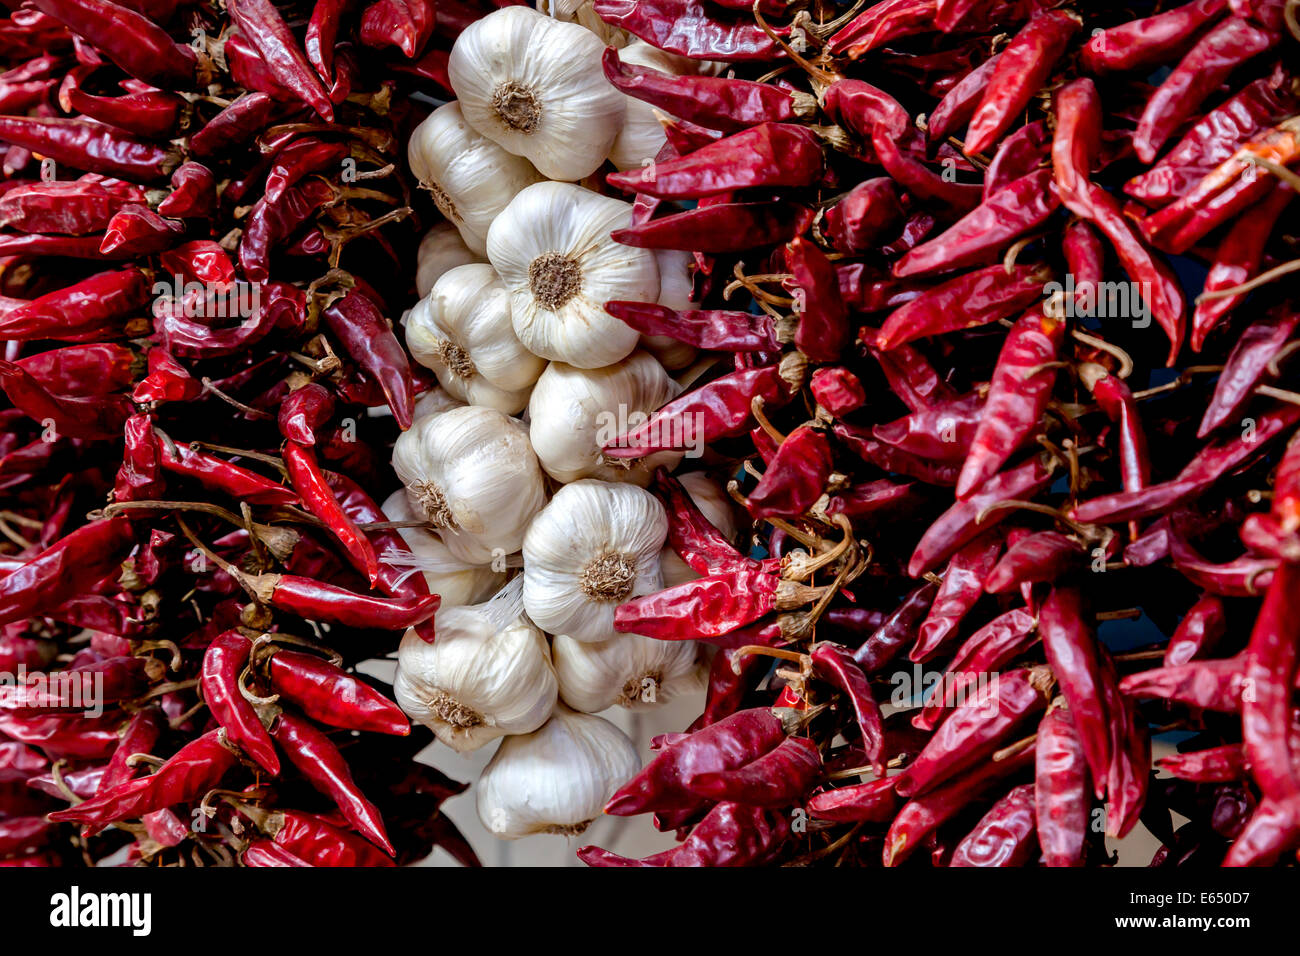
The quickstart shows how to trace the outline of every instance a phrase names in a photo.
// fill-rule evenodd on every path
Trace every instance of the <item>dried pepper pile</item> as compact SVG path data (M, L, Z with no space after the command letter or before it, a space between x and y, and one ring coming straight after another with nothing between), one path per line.
M477 859L438 805L465 787L411 760L433 735L411 727L382 684L354 671L355 663L389 652L411 625L429 640L438 599L424 582L375 558L401 540L376 503L395 488L386 452L430 381L412 367L391 323L414 298L415 248L433 206L414 194L402 158L408 133L427 111L412 95L444 93L447 52L458 33L493 7L417 0L189 3L172 0L40 0L12 8L0 24L0 139L5 145L0 193L0 385L5 397L0 453L0 809L0 865L139 863L154 865L390 865L423 859L438 845L469 865Z
M1300 314L1293 210L1300 150L1297 1L1206 0L1162 6L1037 0L896 0L851 6L682 0L594 0L603 19L674 55L727 62L731 76L674 76L605 56L612 83L665 113L666 145L645 167L606 176L610 187L635 197L635 222L613 235L628 246L693 253L699 309L614 301L606 309L638 331L729 354L715 374L609 444L606 455L631 459L675 447L692 427L710 442L709 467L744 471L731 489L753 518L755 550L734 548L665 477L670 546L702 577L621 604L614 620L619 631L716 645L705 711L689 731L656 739L657 756L609 801L607 814L644 814L682 842L641 862L588 846L578 854L591 865L1109 865L1105 836L1124 837L1140 822L1163 844L1151 865L1293 865L1300 845L1300 716L1295 697L1300 620L1300 394L1288 388ZM1152 765L1152 738L1163 734L1177 749Z

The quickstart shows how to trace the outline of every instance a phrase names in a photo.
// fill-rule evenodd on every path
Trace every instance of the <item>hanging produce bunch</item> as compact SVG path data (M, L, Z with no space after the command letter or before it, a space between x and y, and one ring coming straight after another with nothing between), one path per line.
M394 488L387 451L432 380L411 364L391 321L412 301L420 219L437 217L414 193L402 156L406 137L427 111L413 95L445 96L447 54L458 32L493 8L453 2L306 3L41 0L12 7L0 24L0 139L6 146L0 197L0 386L7 397L0 460L0 673L0 860L6 865L129 863L157 865L390 865L420 860L440 845L462 863L477 864L474 852L438 807L463 786L411 760L433 737L408 723L386 686L355 671L357 662L388 653L408 626L430 641L439 600L424 578L378 559L404 543L377 504Z
M607 655L630 688L646 671L628 639L714 647L704 712L691 727L655 738L653 760L609 795L606 815L647 815L678 843L640 862L588 845L578 855L591 865L1110 865L1105 837L1126 837L1140 822L1162 844L1153 866L1291 864L1300 845L1300 718L1296 711L1300 395L1286 387L1297 320L1292 201L1300 152L1297 2L1219 2L1134 11L1128 5L907 0L858 5L601 0L568 13L591 33L514 8L492 14L461 35L447 68L457 102L439 108L414 135L410 165L457 231L430 240L422 301L407 321L407 342L446 393L397 443L395 465L408 499L465 561L523 554L519 602L484 608L497 642L529 622L549 634L563 707L541 724L550 687L521 660L480 672L407 635L396 690L407 712L464 747L508 735L478 785L483 822L500 835L581 830L629 748L570 712L606 707L612 697L564 687L565 654ZM720 475L753 522L742 544L670 474L675 469ZM646 562L663 541L695 576L674 584ZM590 784L561 807L549 790L562 770ZM657 393L630 366L677 375ZM511 681L510 707L474 683ZM1172 745L1153 766L1152 737Z

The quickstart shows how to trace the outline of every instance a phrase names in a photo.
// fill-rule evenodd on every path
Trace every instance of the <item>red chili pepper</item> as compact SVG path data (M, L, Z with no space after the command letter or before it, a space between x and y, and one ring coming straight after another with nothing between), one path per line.
M755 621L773 611L793 610L807 603L818 592L796 582L781 580L773 571L760 567L719 572L627 601L615 610L614 627L620 633L635 633L664 640L707 639L721 636Z
M1134 150L1141 161L1151 164L1169 137L1228 76L1243 63L1272 48L1279 41L1279 36L1237 17L1230 17L1214 27L1202 37L1161 84L1148 102L1139 121L1133 140Z
M110 706L136 697L145 692L153 679L161 675L163 665L140 657L114 657L77 665L61 672L60 682L52 684L40 683L17 687L0 705L19 712L46 711L85 711L91 706Z
M134 778L142 767L130 765L130 758L139 752L149 754L164 730L164 719L157 707L150 707L136 712L122 729L120 740L107 764L95 792L96 797Z
M1251 816L1245 828L1236 837L1223 862L1223 866L1271 866L1300 839L1300 801L1292 800L1279 801L1266 797Z
M738 62L775 60L784 56L780 47L759 27L750 21L715 18L699 0L596 0L592 9L606 23L623 29L660 49L689 58ZM776 31L779 35L789 31L780 27Z
M215 177L209 168L197 162L189 161L179 166L171 175L172 192L158 204L158 214L178 219L203 219L211 217L217 206L217 193Z
M439 606L440 598L434 595L386 599L356 593L327 583L296 575L284 574L261 574L246 577L246 586L252 589L259 599L273 608L304 618L361 629L404 630L431 619Z
M979 205L982 191L977 185L955 182L947 175L934 172L911 153L905 152L898 140L884 124L878 124L871 130L871 144L878 160L890 177L919 199L932 200L946 206L955 213L966 213Z
M148 302L149 288L144 274L136 268L99 273L67 287L45 294L10 311L0 319L0 335L7 339L67 339L98 331L121 321Z
M746 312L714 310L693 310L679 311L651 303L623 301L611 301L604 304L606 312L646 335L665 335L701 349L743 352L779 350L770 317Z
M72 532L0 579L0 624L32 617L91 590L91 586L114 570L132 543L133 533L129 522L120 517L91 522Z
M1125 71L1156 67L1180 55L1191 46L1204 27L1218 19L1227 7L1227 0L1195 0L1155 15L1133 20L1094 34L1082 50L1081 63L1086 70L1093 73Z
M312 865L291 852L269 840L259 839L251 842L241 856L241 862L247 867L308 867Z
M1100 652L1102 686L1104 705L1108 713L1111 742L1111 759L1106 782L1107 804L1107 833L1118 838L1126 836L1137 823L1146 799L1150 779L1151 755L1150 739L1145 726L1138 726L1136 713L1131 703L1122 694L1113 662L1103 648Z
M887 177L877 177L860 182L842 198L824 210L823 231L832 245L841 252L862 253L876 248L881 240L896 233L905 216L905 205L893 180ZM843 273L837 269L837 275L842 277Z
M378 560L370 541L343 510L334 495L311 447L291 440L285 442L283 453L289 480L301 498L306 509L321 519L343 546L353 564L363 572L372 587L376 585L379 577Z
M748 510L755 519L776 515L795 516L803 514L822 497L834 466L829 442L824 431L803 424L791 432L781 444L757 485L748 497Z
M878 775L883 775L884 769L882 758L884 743L883 717L872 693L868 679L853 659L852 652L847 648L830 642L822 641L813 645L810 655L814 668L830 683L845 693L849 700L861 735L862 747L867 757L873 764Z
M409 722L398 706L358 678L335 666L312 655L289 651L279 651L270 659L269 672L273 691L300 708L309 718L332 727L404 736L410 733Z
M1014 867L1026 865L1032 858L1037 847L1035 824L1035 785L1025 784L1014 788L993 806L974 828L955 848L949 867Z
M367 7L361 19L360 39L365 45L379 48L390 44L398 48L407 58L415 58L422 51L434 29L436 19L433 3L425 0L377 0Z
M276 109L273 99L266 92L254 91L244 93L227 106L190 137L190 149L194 156L205 157L242 145L262 130Z
M1026 583L1051 583L1081 564L1084 558L1083 549L1075 539L1053 531L1032 533L1012 545L989 575L985 583L986 592L993 594L1013 592Z
M722 203L698 208L653 220L612 232L610 237L616 242L641 248L682 250L705 253L735 252L789 241L804 232L815 215L810 209L795 204L779 202L754 202L750 203Z
M1230 744L1187 753L1172 754L1158 759L1157 765L1179 779L1198 783L1231 782L1245 779L1248 769L1243 746L1239 744Z
M950 560L926 617L920 626L916 643L908 658L916 663L932 658L954 633L962 620L983 594L989 575L993 570L1002 549L1003 539L1001 533L991 532L975 539L956 552Z
M381 385L399 427L405 430L411 426L414 406L414 384L406 351L393 333L392 326L369 297L353 291L325 309L322 315L326 326L352 358Z
M112 343L94 343L53 349L20 359L14 363L47 390L65 397L89 397L100 396L126 388L133 382L136 363L136 354L124 346Z
M1224 605L1218 597L1208 594L1201 597L1186 613L1166 646L1163 662L1166 667L1181 665L1203 656L1214 648L1226 632L1226 625Z
M1037 834L1045 865L1051 867L1079 867L1085 864L1090 808L1088 770L1081 739L1072 719L1068 705L1058 698L1039 724L1036 739L1035 812Z
M1098 799L1105 794L1108 771L1114 757L1109 722L1114 716L1108 713L1103 695L1104 679L1096 638L1084 618L1081 595L1076 588L1058 587L1052 590L1039 611L1039 628L1048 662L1052 667L1079 733Z
M941 142L956 130L969 122L980 102L987 86L994 74L1001 57L1000 53L988 58L968 73L951 88L927 118L927 136L931 143Z
M345 143L329 142L310 136L295 140L277 153L266 179L265 198L270 203L278 203L287 190L308 175L339 165L349 154L349 147Z
M314 110L327 122L333 122L333 106L320 78L312 68L276 7L268 0L234 0L227 6L231 19L242 35L255 46L265 65L277 82Z
M1046 81L1057 61L1064 53L1069 42L1083 23L1076 13L1063 11L1036 12L1025 27L1020 30L1000 56L998 64L972 117L965 139L965 149L970 153L984 153L1011 125Z
M292 491L255 473L227 461L175 442L159 430L155 430L163 469L196 480L206 487L254 504L281 505L297 505L299 498Z
M333 417L335 406L333 397L327 389L315 383L310 383L291 392L281 404L278 416L278 423L282 434L291 441L306 446L317 445L317 432Z
M107 226L100 245L100 252L106 255L139 257L157 253L178 243L185 230L182 223L162 217L142 205L128 204L119 210Z
M835 55L844 54L855 60L868 51L888 45L893 40L928 31L934 27L937 7L937 0L883 0L870 6L832 36L827 44L828 51Z
M271 281L260 284L260 292L254 293L246 282L222 289L198 289L193 297L187 293L184 303L155 302L155 326L158 336L172 352L183 357L206 358L228 355L245 350L277 328L299 329L306 320L306 296L302 290L288 283ZM228 328L214 328L200 319L214 320L240 314L250 299L257 303L251 315L239 324Z
M330 824L316 816L292 810L278 810L268 814L258 814L264 822L259 825L270 834L275 845L314 866L323 867L394 866L393 861L365 839Z
M705 443L742 432L750 418L753 399L761 398L766 407L781 407L792 397L776 365L742 370L724 375L664 405L642 424L619 436L604 449L605 454L614 458L643 457L655 451L684 448L696 442Z
M1025 308L1042 298L1044 274L1038 266L1017 265L1009 272L999 264L959 275L928 291L892 312L875 338L876 347L890 350L919 338L988 324Z
M96 50L130 75L159 87L185 90L196 86L196 56L190 47L175 43L163 28L133 9L104 0L31 0L35 8L61 21L73 32L95 45Z
M251 648L251 642L236 630L229 630L215 637L204 654L200 686L204 699L215 720L222 726L231 742L239 747L272 775L279 774L280 764L270 737L252 704L242 695L240 687L241 674L248 664Z
M1257 617L1245 655L1245 684L1251 691L1242 698L1242 731L1246 757L1252 776L1265 796L1275 801L1295 801L1300 798L1300 780L1290 742L1291 702L1300 656L1300 620L1292 606L1300 581L1300 566L1283 562L1276 572Z
M860 822L885 823L893 818L899 801L894 789L895 777L882 777L871 782L824 791L813 796L807 801L807 810L813 818L838 822Z
M202 394L202 385L190 375L188 371L176 361L164 347L154 346L149 351L147 358L148 374L137 382L132 393L132 400L140 404L152 402L190 401Z
M904 600L862 644L854 653L854 661L866 674L873 674L895 658L916 633L919 624L932 604L938 589L934 583L926 581L913 589Z
M667 544L695 571L704 575L734 570L757 569L759 564L738 551L722 532L712 525L677 479L660 468L654 475L652 489L663 503L669 516Z
M172 93L154 89L146 89L114 97L91 95L74 82L74 75L69 73L59 93L60 101L68 112L74 112L147 139L164 139L172 135L179 125L186 103L182 98Z
M821 759L817 745L805 738L788 737L773 749L740 767L726 770L704 770L690 773L682 779L685 787L695 794L713 800L729 801L749 807L781 808L795 804L821 772Z
M94 173L99 173L132 181L151 182L163 178L177 161L174 153L115 130L102 124L74 119L0 116L0 139L51 158L60 164Z
M815 113L816 103L812 95L762 83L725 77L701 76L675 76L645 67L621 62L616 48L610 47L604 53L602 63L607 80L625 94L646 102L682 120L726 133L734 132L768 122L781 123L810 117Z
M867 401L866 391L859 378L846 368L838 366L830 366L817 369L811 377L810 388L818 405L837 417L843 416L865 405Z
M794 295L798 322L795 332L795 344L804 355L814 362L834 362L852 338L847 309L840 296L837 275L829 259L816 247L801 237L793 240L785 247L785 260L792 277L782 284Z
M134 819L180 803L187 803L201 796L214 787L237 762L233 753L220 742L219 731L211 731L184 746L149 776L127 781L75 806L51 813L48 818L57 822L81 823L94 831L118 820Z
M1020 128L1003 139L992 161L985 172L982 196L985 203L1015 182L1038 171L1050 157L1052 137L1045 120L1040 120ZM1059 205L1053 190L1050 202Z
M387 837L380 811L358 790L346 761L328 737L307 721L286 712L281 714L272 729L272 735L295 767L312 786L335 802L342 814L356 830L390 856L396 855Z
M627 816L645 812L694 807L699 798L686 787L690 778L705 773L735 770L773 750L788 737L782 722L767 708L755 708L734 714L668 745L648 764L614 794L605 808L607 814Z
M0 224L28 233L51 233L71 235L86 235L102 231L117 211L127 202L144 199L143 193L133 196L120 189L114 189L100 182L79 180L21 184L0 196Z

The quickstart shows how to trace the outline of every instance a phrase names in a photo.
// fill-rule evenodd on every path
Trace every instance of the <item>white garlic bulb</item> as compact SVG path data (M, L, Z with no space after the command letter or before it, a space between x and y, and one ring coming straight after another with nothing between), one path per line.
M536 355L584 368L600 368L626 357L636 346L638 332L606 312L603 305L610 300L657 301L661 287L655 257L650 251L617 244L610 237L611 231L629 225L631 205L567 183L538 183L520 192L495 220L488 236L488 258L511 293L511 318L520 341Z
M692 253L676 250L654 250L660 277L660 293L657 304L680 311L698 308L698 303L694 302L692 285L695 263ZM642 335L640 341L640 347L650 352L668 371L677 371L688 367L698 356L697 349L670 336L662 335Z
M594 0L538 0L536 8L539 12L559 20L579 24L596 34L605 45L621 48L633 40L632 35L620 28L606 22L594 11Z
M451 269L464 264L483 261L483 255L475 253L466 246L457 227L451 223L444 221L433 226L423 237L417 251L417 264L416 285L419 296L426 296L440 277Z
M602 718L576 712L559 703L551 717L538 732L506 738L482 773L475 787L478 816L486 828L500 839L517 839L535 834L580 835L600 814L617 789L641 768L635 745L619 728Z
M547 178L563 181L579 180L596 170L604 160L624 120L624 97L605 80L601 64L605 44L583 26L552 19L521 5L496 10L467 27L454 44L448 63L450 83L459 100L464 117L474 129L516 155L525 157Z
M701 471L675 475L691 499L710 522L731 542L737 541L739 534L733 501L722 486L707 473ZM661 554L661 570L665 588L696 579L701 576L682 560L678 554L669 547L665 547Z
M631 709L647 709L702 688L704 674L697 657L697 647L694 641L665 641L634 634L620 634L605 642L581 642L562 635L553 640L552 653L561 699L574 709L596 714L615 705Z
M435 617L436 641L429 645L412 629L405 634L398 650L398 667L393 686L396 701L410 717L431 728L439 739L459 752L469 752L499 737L534 732L547 720L556 702L557 682L545 636L522 615L518 587L507 586L500 594L483 604L439 609Z
M636 486L584 479L562 487L530 525L523 546L524 574L523 603L532 621L552 635L566 634L579 641L601 641L614 636L613 619L616 606L631 597L661 590L659 554L667 534L667 518L664 508L652 494Z
M418 422L432 416L455 408L464 407L464 403L452 397L442 388L436 386L418 395L413 411L413 421Z
M422 186L430 191L438 210L457 227L467 247L480 256L485 253L486 235L491 222L519 191L543 178L526 159L513 154L477 132L464 120L459 102L453 101L437 108L414 130L408 143L408 163Z
M530 440L545 472L564 484L584 477L646 485L657 466L672 468L681 459L681 452L659 452L641 459L607 458L603 449L621 433L645 420L648 415L679 394L680 389L653 357L639 350L616 364L597 369L582 369L560 362L552 362L537 381L529 402Z
M396 530L407 546L404 553L380 553L380 560L394 567L409 568L415 573L422 573L431 592L441 597L440 609L480 602L497 592L505 583L506 571L503 561L493 565L471 565L456 557L436 533L419 528L401 528ZM383 502L382 509L388 520L396 522L422 520L414 511L405 490L399 490Z
M428 295L412 309L406 324L407 343L414 358L437 375L440 384L453 397L471 404L488 406L509 414L518 413L527 403L529 391L547 363L524 348L514 333L510 315L510 296L490 265L477 263L460 266L442 276Z
M647 102L628 96L626 100L626 112L624 125L610 150L609 159L620 170L632 170L646 167L655 160L666 141L666 134L657 114L661 112ZM693 74L695 70L692 63L638 39L632 42L618 53L621 63L652 69L673 75Z
M461 406L416 421L410 429L400 435L394 447L392 464L415 509L432 524L453 554L470 564L486 564L519 550L530 522L545 503L544 477L530 445L525 424L494 409L480 406Z

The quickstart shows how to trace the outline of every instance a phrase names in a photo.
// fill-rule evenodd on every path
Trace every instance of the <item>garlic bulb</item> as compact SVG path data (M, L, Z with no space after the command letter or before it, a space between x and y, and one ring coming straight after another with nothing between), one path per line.
M632 41L632 35L623 29L605 22L594 10L594 0L538 0L536 8L539 12L559 20L579 24L596 34L605 45L622 48Z
M457 227L467 247L480 256L485 252L486 235L491 222L520 190L543 179L530 163L476 132L465 120L459 102L453 101L437 108L414 130L408 143L408 163L422 186L429 190L439 211Z
M418 422L429 417L454 408L464 407L465 403L453 398L442 388L436 386L421 394L417 399L413 411L413 421Z
M480 602L497 592L505 582L506 570L503 561L494 565L470 565L454 555L437 534L418 528L399 528L398 532L407 546L406 552L394 554L380 553L380 560L394 567L410 567L414 573L422 573L431 592L441 596L440 609ZM391 522L419 520L405 492L400 489L383 502L382 510Z
M453 47L448 64L450 83L459 100L464 117L476 131L516 155L525 157L547 178L563 181L581 180L602 164L623 123L626 98L606 81L601 64L604 45L595 34L581 26L552 19L524 6L511 6L494 11L465 28Z
M598 368L619 361L635 348L639 333L603 310L609 300L656 301L661 290L655 256L647 250L620 245L610 238L610 232L630 223L631 205L570 184L541 182L520 192L495 220L488 236L488 258L511 293L511 318L520 341L536 355L584 368Z
M645 101L626 96L626 112L624 124L610 151L609 158L619 170L631 170L646 167L655 160L666 141L666 133L658 118L657 109ZM691 62L661 50L641 40L635 40L619 52L619 61L635 66L645 67L673 75L693 74L695 70Z
M532 734L507 737L483 771L476 786L477 810L484 827L501 839L517 839L534 834L579 835L602 813L604 806L622 784L641 768L635 745L619 728L602 718L580 713L559 704L545 726Z
M661 590L659 554L667 534L667 518L663 507L653 495L637 486L584 479L562 487L530 525L523 546L524 574L523 604L535 624L554 635L566 634L579 641L601 641L614 636L613 622L615 606L633 596Z
M435 527L451 552L469 564L486 564L519 550L529 524L545 502L544 478L528 440L526 425L496 410L480 406L462 406L420 419L397 439L393 453L393 468L405 486L413 507Z
M403 636L398 653L398 667L393 686L396 701L411 718L431 728L439 739L459 752L472 751L500 736L534 732L547 720L556 702L557 682L545 636L522 615L518 586L509 586L484 604L439 609L435 617L436 641L429 645L412 628Z
M660 293L657 304L679 311L698 308L698 304L693 299L693 273L695 262L691 253L677 250L655 250L655 256L660 278ZM666 335L643 336L640 340L640 347L648 351L669 371L677 371L687 367L698 357L698 349Z
M703 687L703 671L697 659L697 647L694 641L665 641L634 634L620 634L605 642L580 642L566 636L558 636L553 640L552 653L561 699L574 709L596 714L614 705L632 709L647 709Z
M606 458L603 450L617 435L643 421L649 414L679 394L680 389L653 357L639 350L618 363L598 369L582 369L560 362L552 362L537 381L529 402L530 440L545 472L564 484L584 477L646 485L656 466L674 467L681 457L679 452L660 452L641 459Z
M720 484L705 472L690 472L675 476L682 485L691 499L710 522L730 541L735 542L739 535L732 500ZM661 554L661 570L665 588L701 577L669 547L665 547Z
M427 296L437 279L451 269L464 264L483 261L482 254L477 254L466 246L456 226L444 221L435 225L425 234L417 250L417 263L416 286L420 297Z
M527 403L529 390L547 363L524 348L515 335L510 316L510 296L489 264L466 264L449 271L435 283L433 290L412 309L406 324L407 343L415 359L434 372L444 389L453 397L474 405L485 405L509 414L520 412Z

